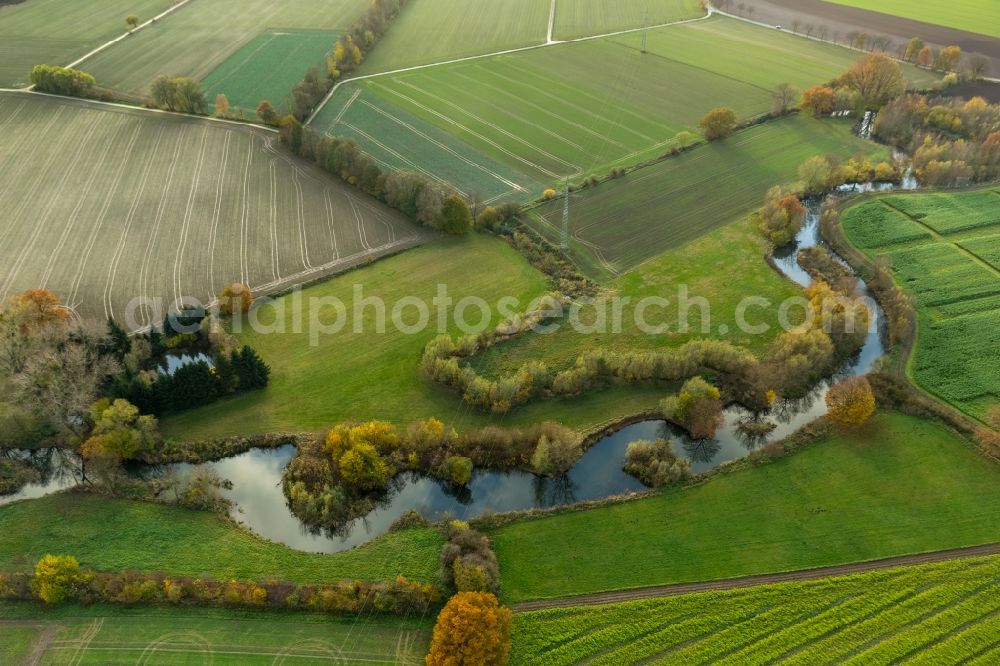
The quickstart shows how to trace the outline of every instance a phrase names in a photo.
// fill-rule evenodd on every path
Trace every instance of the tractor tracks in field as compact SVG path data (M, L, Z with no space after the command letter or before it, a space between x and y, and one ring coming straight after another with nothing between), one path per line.
M709 581L677 584L604 592L568 597L536 600L515 604L511 607L517 612L524 612L573 607L609 604L714 591L724 591L780 583L810 581L895 568L1000 554L1000 543L982 545L899 556L861 562L768 574L763 574Z

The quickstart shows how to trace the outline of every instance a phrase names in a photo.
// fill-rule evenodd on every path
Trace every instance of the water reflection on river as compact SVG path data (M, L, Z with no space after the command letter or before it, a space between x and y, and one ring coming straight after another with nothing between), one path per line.
M296 451L291 445L271 450L258 449L211 464L218 474L232 482L232 489L223 492L233 501L233 517L264 538L306 551L331 553L355 547L385 533L394 521L412 509L433 520L446 516L465 519L487 513L551 507L646 489L642 484L621 470L628 444L641 439L667 438L673 441L677 453L688 459L694 472L705 472L742 457L764 443L785 437L826 412L824 397L831 383L847 376L867 373L884 352L881 330L882 312L872 300L873 318L863 349L832 379L818 384L806 398L778 403L765 418L777 427L766 436L754 440L740 431L738 424L755 416L737 405L724 412L724 423L712 440L692 440L683 430L663 421L651 420L630 425L597 441L565 477L549 479L522 472L476 471L469 487L461 489L417 474L403 474L395 480L388 496L377 509L343 529L339 535L319 534L307 529L289 510L281 488L281 474ZM75 485L79 466L75 457L61 452L32 452L45 471L42 482L29 484L16 494L0 498L0 503L42 496ZM779 271L800 285L808 286L812 280L797 262L797 250L819 245L819 202L811 202L807 222L791 245L776 252L774 262ZM192 467L184 464L144 468L139 473L146 476L172 471L182 478ZM179 365L199 359L183 358L170 365L169 372ZM908 177L903 188L916 186Z

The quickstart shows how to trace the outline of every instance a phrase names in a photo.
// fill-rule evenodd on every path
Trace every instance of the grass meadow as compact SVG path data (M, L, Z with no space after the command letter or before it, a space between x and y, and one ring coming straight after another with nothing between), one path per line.
M458 2L451 0L414 0L405 7L360 69L360 74L370 74L544 43L546 39L551 0L465 0Z
M381 618L374 616L344 618L315 613L193 608L133 608L105 605L89 607L65 606L56 609L30 604L11 604L0 609L0 657L9 641L15 641L26 631L32 632L31 639L43 641L41 662L49 665L166 664L220 664L301 666L320 663L421 664L430 640L429 618ZM29 643L22 640L12 645L26 655ZM42 638L43 628L50 632ZM38 628L25 628L31 623Z
M682 582L700 581L837 564L1000 541L1000 499L994 491L1000 479L1000 467L944 426L899 413L879 413L863 430L849 434L831 435L795 453L765 465L725 473L697 486L671 488L652 498L517 522L490 533L504 575L503 594L509 602Z
M318 346L311 347L307 331L296 335L286 319L286 334L272 335L243 332L238 337L258 351L273 368L269 387L162 420L161 429L169 436L186 440L245 433L323 429L344 421L383 419L403 425L432 415L459 430L494 425L532 424L554 419L573 427L588 427L607 420L609 414L628 414L655 407L664 389L649 385L592 394L581 398L538 402L501 417L470 409L456 393L423 378L417 369L424 347L436 334L436 313L427 331L413 335L402 334L390 322L384 334L373 333L374 308L365 308L363 332L355 334L352 323L336 334L320 336ZM401 298L415 296L430 304L442 284L456 303L466 296L479 296L495 307L500 297L513 296L526 308L530 300L549 291L543 276L501 240L475 234L466 238L440 240L303 290L302 299L332 296L342 299L351 322L355 305L354 285L363 286L363 297L382 297L389 308ZM480 316L472 308L467 319L474 323ZM260 319L269 323L273 315L264 310ZM494 310L492 326L501 323ZM285 317L292 317L291 306L285 308ZM448 331L458 333L452 319ZM324 320L334 318L331 312L323 313Z
M1000 366L1000 229L1000 190L983 190L960 194L897 195L879 198L845 211L842 221L848 239L873 258L887 258L899 284L914 295L918 314L917 344L909 368L912 377L920 386L970 414L981 418L989 408L1000 403L1000 382L995 369Z
M81 67L94 75L99 85L138 99L147 96L150 83L160 74L179 75L203 79L261 33L309 29L336 31L347 29L368 8L369 0L300 0L278 3L267 0L248 0L239 4L238 11L228 0L194 0L162 20L88 60ZM286 73L297 82L313 63L309 62L301 71ZM295 60L296 66L304 64Z
M996 21L996 4L991 0L923 0L919 2L912 2L908 0L825 0L825 1L903 17L920 21L1000 38L1000 22ZM992 16L994 20L986 20Z
M183 296L209 301L225 284L240 281L262 290L301 281L423 239L417 226L322 172L293 159L278 148L275 134L247 127L97 105L79 101L4 93L0 98L0 149L22 157L0 163L0 206L6 213L0 227L0 295L48 287L65 303L87 316L126 318L126 304L134 297L162 298L166 306ZM145 310L136 313L141 325L153 314ZM45 144L46 150L28 149Z
M802 293L798 286L783 278L763 260L768 249L756 230L743 218L710 232L678 248L664 252L605 285L612 295L633 299L623 307L624 323L620 333L579 333L566 326L554 334L521 336L493 347L482 355L479 369L489 375L498 376L512 372L528 361L543 361L552 368L569 368L581 354L598 347L620 352L637 351L657 351L682 345L694 339L713 338L728 340L758 353L763 353L781 329L778 320L778 303ZM752 311L754 323L764 323L771 328L765 335L748 335L739 331L735 315L739 302L747 296L766 296L776 307ZM710 306L711 328L703 333L698 310L691 311L689 331L682 332L679 325L678 290L682 284L689 288L689 298L704 297ZM651 324L668 323L670 331L652 336L640 331L635 321L635 303L648 296L667 297L670 301L669 307L651 309L646 318ZM592 322L596 310L584 308L582 320Z
M560 40L571 39L667 23L701 16L705 13L700 9L696 0L669 0L653 3L642 0L621 0L611 3L600 0L557 0L553 39Z
M19 87L28 85L30 69L38 64L67 65L104 43L126 32L125 17L135 13L143 22L168 9L173 3L169 0L91 0L87 2L76 2L69 0L31 0L18 4L0 4L0 87Z
M433 582L437 581L437 560L443 541L434 529L417 529L391 533L356 549L330 555L307 553L265 541L211 512L186 509L172 505L108 498L100 495L69 492L0 507L0 526L5 537L0 546L0 570L31 570L38 559L47 553L72 554L86 567L99 571L135 570L190 577L205 575L215 579L284 580L300 583L327 583L346 579L391 580L400 574L414 581Z
M320 30L270 30L257 35L206 76L202 81L208 102L213 104L217 94L225 94L230 105L230 114L254 119L257 105L263 100L271 101L277 109L287 111L291 108L289 98L293 88L311 67L318 66L325 72L325 59L339 36L336 32Z
M523 613L517 615L512 664L589 664L650 663L788 664L799 666L905 663L922 664L966 663L977 664L995 663L1000 654L996 633L1000 625L1000 558L990 557L945 562L804 582L772 585L597 606Z
M818 120L800 115L751 127L725 140L714 142L633 172L624 177L575 193L571 198L571 255L588 275L605 281L663 252L677 248L759 207L767 190L777 184L792 184L798 179L798 167L811 156L833 154L845 159L861 152L880 159L890 156L886 148L853 136L850 121ZM561 238L563 203L561 197L534 210L530 216L536 229L556 243ZM713 193L706 197L706 187Z

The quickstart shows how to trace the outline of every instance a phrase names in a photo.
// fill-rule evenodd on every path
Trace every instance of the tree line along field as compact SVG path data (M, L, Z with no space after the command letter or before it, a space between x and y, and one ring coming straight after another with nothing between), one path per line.
M412 171L438 182L447 183L464 196L478 195L485 203L500 200L523 200L537 195L544 185L508 166L476 150L456 136L408 112L366 89L350 84L340 87L316 117L314 126L326 128L327 134L356 140L365 152L386 168Z
M517 614L512 664L607 664L630 663L670 664L683 663L754 664L777 663L806 666L825 664L955 663L988 664L1000 659L1000 644L996 638L1000 623L1000 557L986 557L915 566L807 582L779 584L598 606L521 613Z
M325 60L339 34L328 30L300 30L278 29L262 32L250 40L201 80L209 103L219 94L225 94L229 103L231 115L254 119L256 106L263 100L268 100L280 112L287 112L293 107L288 99L294 87L312 66L326 67Z
M648 2L644 0L619 0L611 3L600 0L557 0L555 17L553 38L558 40L571 39L612 32L658 25L702 16L705 12L700 8L696 0L663 0L659 2Z
M84 316L125 318L127 305L134 297L161 298L165 309L182 297L209 302L226 283L242 282L264 291L341 269L426 238L419 229L401 216L277 150L275 134L242 126L137 111L77 101L11 93L0 95L0 148L20 158L0 163L0 204L7 213L0 228L0 295L46 287ZM144 309L135 313L141 325L164 316ZM27 150L43 144L47 150Z
M125 19L128 14L135 14L147 20L169 8L172 3L168 0L91 0L87 2L76 2L69 0L31 0L18 4L0 4L0 87L15 87L27 85L29 72L33 66L42 63L66 65L126 31Z
M996 542L1000 539L1000 502L995 491L1000 475L997 462L981 455L971 444L940 424L893 412L880 412L864 430L826 436L805 448L764 465L730 471L698 485L670 488L650 498L533 519L524 519L489 532L503 573L503 596L510 602L802 569Z
M708 144L571 195L570 254L587 275L603 281L616 276L665 251L674 249L727 223L758 206L767 190L776 184L794 184L799 165L811 156L833 154L845 159L861 153L877 160L889 157L886 148L854 136L850 121L814 119L801 114L742 130L726 140ZM561 236L563 206L561 197L533 210L529 217L535 229L556 243ZM713 193L706 197L706 188Z
M81 67L95 76L99 85L134 98L147 97L151 82L160 74L204 79L220 66L224 73L238 67L241 61L226 62L248 43L264 32L294 32L300 39L309 40L304 30L340 31L348 28L368 7L368 0L298 0L276 3L266 0L248 0L239 4L238 11L228 0L192 0L189 4L147 28L87 60ZM284 59L287 55L276 48L266 53L257 54L248 71L261 76L273 69L288 66ZM316 61L310 58L295 56L291 61L298 70L281 73L295 84ZM234 97L251 93L243 82L236 82ZM290 86L277 101L281 101L290 90ZM334 47L332 38L327 48ZM289 48L290 38L284 46Z
M631 33L368 78L357 82L368 105L355 106L355 92L341 91L311 122L314 129L332 134L347 130L372 155L386 150L372 139L390 116L418 118L466 144L458 155L436 153L453 164L450 171L482 179L482 168L469 169L464 157L495 171L496 161L536 182L550 185L650 159L666 153L679 130L696 131L700 118L713 107L731 105L742 119L770 111L773 88L782 81L805 87L831 79L855 61L856 52L721 17L714 18L650 31L648 54L641 53L641 35ZM396 122L389 147L416 165L426 140ZM925 85L936 76L908 66L904 69L914 84ZM450 182L466 192L478 185L462 176ZM473 151L486 156L488 162L468 157ZM431 171L443 178L449 169L440 167ZM383 44L375 53L392 51Z
M825 1L884 13L916 20L931 24L939 25L1000 38L1000 22L996 18L997 5L991 0L922 0L918 3L907 0L825 0Z
M914 295L918 316L917 344L909 368L917 384L966 412L978 417L1000 402L1000 382L995 369L1000 366L1000 228L1000 190L988 189L967 193L946 193L880 197L845 211L842 221L848 239L872 258L888 258L897 282Z
M7 664L17 664L27 657L33 640L42 644L41 663L50 665L165 664L230 664L303 666L307 664L421 664L429 642L428 623L420 618L394 620L375 617L341 618L321 614L207 609L133 609L116 606L45 608L22 604L0 608L0 624L9 623L2 628L5 643L23 636L20 641L0 647L12 651Z

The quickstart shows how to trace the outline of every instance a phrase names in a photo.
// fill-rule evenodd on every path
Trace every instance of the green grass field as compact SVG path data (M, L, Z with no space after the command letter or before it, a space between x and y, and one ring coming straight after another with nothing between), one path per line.
M475 235L465 238L438 241L302 291L303 303L312 298L335 297L346 303L347 325L340 333L320 336L318 346L311 346L307 332L295 335L288 320L285 335L241 333L239 338L254 347L273 368L269 388L165 419L161 424L166 435L187 440L230 434L321 429L342 421L377 418L404 424L433 415L460 430L494 424L530 424L552 419L574 427L588 427L617 414L628 414L654 407L663 390L651 385L591 394L583 398L537 402L500 418L468 409L458 394L422 378L417 370L425 344L436 335L437 306L432 306L431 324L425 332L407 336L389 322L384 335L373 332L374 307L365 307L362 333L353 332L354 284L363 286L363 298L381 297L387 305L387 314L400 298L415 296L430 304L442 284L455 304L465 296L479 296L494 308L492 325L501 323L495 309L500 297L513 296L524 306L548 289L541 275L501 240ZM467 314L470 324L480 319L476 308ZM453 317L448 316L449 332L458 333ZM285 315L290 318L294 312L285 298ZM321 315L325 322L335 317L328 309ZM416 317L411 308L404 319L411 323ZM273 315L263 311L261 320L268 323Z
M821 664L884 664L904 662L916 664L994 663L1000 655L996 634L1000 626L1000 557L953 561L800 583L781 584L608 605L517 614L512 664L604 664L637 663L673 664L684 663L759 664L774 663L814 666Z
M697 131L699 119L713 107L731 105L742 119L770 111L772 89L785 81L803 87L830 79L855 61L855 52L724 18L717 18L650 31L649 53L641 54L641 36L627 34L370 78L357 82L363 92L362 105L350 104L348 123L359 128L384 125L386 116L410 114L465 143L469 149L456 151L467 160L473 150L539 183L551 185L654 158L666 152L679 130ZM400 145L406 155L427 142L418 136L408 141L405 128L397 122L383 147L377 130L365 137L345 128L373 154ZM343 110L356 93L344 91L312 123L317 131L336 132ZM470 170L462 159L451 154L452 170L482 178L482 169ZM920 83L932 82L935 76L907 67L907 74ZM460 174L453 184L466 192L478 185ZM375 53L392 52L388 44L381 44ZM450 179L447 170L436 166L434 172Z
M669 0L653 3L640 0L621 0L611 3L600 0L557 0L553 39L570 39L667 23L697 17L703 15L696 0Z
M852 135L850 121L820 121L801 115L748 128L723 141L714 142L573 195L571 199L571 255L588 275L603 281L659 254L679 247L759 207L767 190L777 184L793 184L798 178L798 168L809 156L833 154L845 159L859 152L881 159L889 157L886 148ZM563 201L559 198L536 209L531 216L537 230L556 242L561 236Z
M653 498L511 524L490 534L504 574L504 596L512 601L800 569L1000 541L1000 499L994 490L1000 481L1000 468L956 435L935 423L896 413L881 413L860 433L827 438L771 464L716 477L699 486L670 489Z
M46 553L74 554L83 566L100 571L138 570L193 577L204 575L217 579L262 580L274 579L302 583L324 583L346 579L389 580L401 574L414 581L431 582L437 581L437 562L442 540L435 530L418 529L392 533L356 549L331 555L305 553L260 539L211 513L152 503L112 499L97 495L65 493L0 507L0 528L5 537L0 546L0 570L28 570Z
M0 205L5 212L0 228L0 295L44 286L85 316L115 316L127 324L128 302L137 297L156 299L166 308L180 296L209 301L224 285L240 280L259 290L300 281L363 261L370 255L416 242L424 233L405 218L320 171L280 151L274 134L241 126L95 105L80 101L0 93L0 151L20 157L0 163ZM137 325L147 322L152 311L139 308ZM31 150L44 144L47 150Z
M546 39L550 0L506 0L499 2L492 0L412 0L396 19L360 69L360 73L368 74L544 43Z
M227 0L196 0L146 29L86 61L81 67L94 75L99 84L126 95L139 98L147 95L150 83L160 74L179 75L203 79L264 31L317 30L339 31L347 29L365 10L370 3L366 0L301 0L295 2L275 3L268 0L250 0L240 3L238 12ZM297 82L313 62L309 62L302 71L282 73ZM296 59L296 66L304 64Z
M916 20L1000 38L1000 21L996 20L996 4L991 0L961 0L957 2L946 0L922 0L918 3L907 0L826 0L826 1L894 15Z
M898 283L914 295L918 313L918 339L909 370L917 384L973 416L982 417L989 408L1000 403L1000 381L995 370L1000 364L1000 254L997 250L1000 225L1000 190L981 190L962 194L936 194L883 197L847 210L843 216L843 228L849 240L872 257L885 257L890 261Z
M230 114L239 116L240 110L248 118L255 119L255 109L262 99L270 101L276 108L287 111L290 107L288 101L293 88L311 67L318 66L325 72L325 58L332 48L338 36L336 32L319 30L268 30L254 37L204 78L202 82L209 103L214 103L217 93L225 94L230 104Z
M483 201L506 200L522 200L537 196L543 188L541 184L506 165L479 152L454 135L398 107L366 89L351 85L340 87L313 122L314 126L324 128L327 133L355 140L365 151L385 167L417 172L435 181L453 184L464 196L479 195Z
M23 655L28 648L24 631L34 632L27 640L42 641L42 663L51 665L168 664L296 665L338 663L395 664L420 664L430 642L429 618L388 619L375 617L343 618L311 613L184 608L133 608L110 606L45 608L32 604L17 603L0 606L0 657L11 641L20 641ZM31 630L19 625L38 626Z
M623 324L619 333L580 333L567 326L552 334L523 336L494 347L482 355L478 368L489 375L498 376L512 372L528 361L543 361L551 367L570 367L580 355L598 347L620 352L637 351L661 351L700 338L711 337L728 340L758 353L763 353L781 329L778 320L778 304L801 293L799 288L772 269L763 259L768 248L744 217L698 239L647 261L606 285L616 296L632 299L623 308ZM770 326L769 333L758 335L743 334L737 326L736 311L741 300L750 296L766 296L775 306L751 310L747 319ZM703 332L700 310L693 309L689 317L690 330L680 332L678 288L687 284L690 299L705 298L710 306L710 326L707 333ZM642 332L636 322L635 308L641 299L652 296L666 297L671 301L668 307L650 309L644 316L649 324L668 323L669 332L653 335ZM585 321L592 321L596 308L583 310Z
M26 86L31 68L37 64L67 65L104 43L126 32L125 16L135 14L145 21L169 8L172 3L168 0L92 0L85 3L71 0L32 0L17 4L0 4L0 87Z

